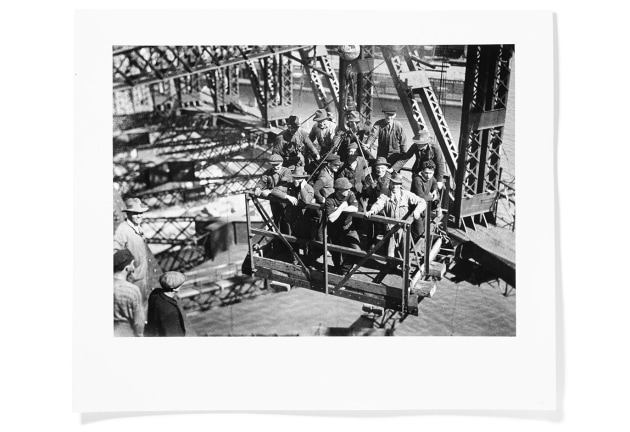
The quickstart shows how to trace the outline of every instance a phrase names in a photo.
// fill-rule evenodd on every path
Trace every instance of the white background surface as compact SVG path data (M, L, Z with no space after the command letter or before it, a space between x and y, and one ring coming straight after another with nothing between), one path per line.
M4 87L5 151L5 215L19 222L16 229L6 229L5 248L13 262L6 266L4 325L5 333L3 383L5 398L1 423L8 422L8 430L77 430L82 422L91 430L136 430L141 427L162 430L202 428L213 430L346 430L350 428L435 428L439 430L588 430L620 430L629 427L626 419L628 378L627 329L628 281L624 271L628 238L618 195L624 192L628 155L625 131L628 87L623 80L628 64L624 43L627 38L627 14L612 2L587 3L570 6L555 1L527 2L529 8L547 8L557 12L559 61L559 128L558 132L559 252L558 322L560 326L558 345L558 411L550 413L503 412L463 412L395 415L391 413L285 415L264 413L173 415L80 415L71 413L71 362L72 210L72 103L73 37L72 4L3 14L2 33L6 43L2 69ZM397 393L394 385L368 391L357 389L356 394L368 398L394 398ZM475 2L486 10L505 9L505 2ZM442 2L431 6L447 11L450 4L470 9L469 2ZM199 2L178 2L177 6L201 6ZM320 0L319 8L337 6ZM124 4L110 1L108 7L119 7ZM151 7L170 6L153 1ZM297 5L278 2L279 7Z

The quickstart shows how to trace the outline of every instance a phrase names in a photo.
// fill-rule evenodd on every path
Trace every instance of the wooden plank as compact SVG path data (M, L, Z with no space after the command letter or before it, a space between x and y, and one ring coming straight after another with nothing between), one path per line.
M312 289L311 285L308 281L289 276L280 275L268 269L261 268L257 268L255 275L257 277L279 282L286 283L292 286L302 287L305 288Z
M374 297L350 291L343 289L341 289L331 295L340 297L369 304L387 309L398 311L401 311L401 303L398 303L390 299L382 297Z
M264 268L272 270L276 270L291 274L300 275L304 278L306 278L300 266L294 264L262 257L254 256L254 264L256 267L260 266Z
M460 217L466 217L490 211L495 203L498 192L491 192L483 193L463 198L461 204L461 208Z
M390 297L397 300L402 300L402 289L395 287L382 284L378 284L367 281L350 279L344 283L344 286L357 290L386 297ZM339 283L342 279L344 277L333 273L329 273L329 283L333 285ZM313 281L320 281L323 283L323 272L312 271Z

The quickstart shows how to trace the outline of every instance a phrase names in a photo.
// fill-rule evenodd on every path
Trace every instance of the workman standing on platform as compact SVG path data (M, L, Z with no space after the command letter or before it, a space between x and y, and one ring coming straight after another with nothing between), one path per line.
M344 178L339 178L334 183L335 193L326 198L325 207L328 220L328 236L331 243L361 251L359 235L353 225L353 219L349 213L358 212L358 204L355 194L350 190L352 185L348 179ZM340 274L344 274L350 271L353 262L356 262L355 257L337 252L331 252L336 273Z
M435 165L435 171L434 175L439 190L443 189L443 178L446 173L444 156L439 146L435 144L434 140L430 133L426 130L422 130L413 137L413 144L400 160L393 164L392 171L397 172L412 158L415 157L415 162L412 168L412 182L411 191L419 195L418 182L414 179L419 176L423 162L431 160Z
M366 143L367 139L367 132L361 124L360 114L356 111L350 111L347 115L345 121L345 130L338 131L334 139L334 146L342 161L347 162L348 147L351 143L355 143L361 148L356 152L367 160L375 159L369 147Z
M410 210L412 206L416 206L413 212L414 219L417 221L421 219L422 212L426 209L427 205L424 199L411 192L407 191L402 188L402 177L397 174L393 174L390 179L391 193L389 196L382 194L364 215L368 218L375 214L381 213L385 216L394 219L402 220ZM388 246L388 256L395 256L395 252L399 252L402 258L403 233L399 229L390 239ZM395 226L387 223L386 230L390 230ZM412 236L416 242L420 236L415 236L412 228Z
M254 194L256 196L268 197L273 191L285 193L292 182L292 175L290 170L282 166L283 162L283 158L279 155L273 154L269 160L273 167L266 170L260 178L255 187ZM284 216L284 212L285 204L271 200L270 204L273 221L283 233L287 233L289 229Z
M361 196L363 186L363 182L370 170L368 163L365 158L357 154L358 146L356 142L352 142L348 144L346 161L337 172L335 176L337 178L345 177L351 182L352 186L351 190L357 197Z
M149 295L152 289L157 286L157 281L162 272L153 254L147 246L142 228L142 216L149 209L143 206L138 198L130 198L125 201L125 208L121 210L126 214L126 220L118 225L115 232L113 248L114 252L124 249L128 249L132 254L134 258L134 265L135 269L128 277L128 281L135 285L140 289L145 307L147 303Z
M311 160L318 160L320 156L319 152L310 139L308 134L304 129L300 127L300 119L296 116L291 116L286 119L287 129L279 135L276 139L273 150L273 154L280 155L283 159L283 165L292 170L297 166L303 166Z
M407 139L401 122L395 119L397 111L395 106L387 106L382 110L386 118L376 121L368 138L366 144L375 158L380 157L385 157L390 164L394 164L402 155L407 152ZM376 142L376 151L373 150Z
M127 281L127 276L134 272L134 257L128 249L123 249L115 252L113 256L114 266L114 301L113 305L114 313L114 336L119 337L139 337L143 336L145 321L145 313L143 305L142 296L139 288Z
M292 175L292 184L288 186L286 192L276 189L270 194L278 198L286 200L288 204L285 208L285 218L289 228L288 234L300 237L305 236L306 230L308 224L303 222L304 210L305 205L313 203L314 195L313 187L308 184L306 180L309 176L302 167L297 167Z
M315 123L312 128L309 134L309 138L318 148L320 157L328 154L333 147L334 138L337 132L337 127L336 123L332 121L330 114L324 109L318 109L315 114L313 119Z
M378 157L373 166L372 172L367 175L363 181L361 196L359 198L363 210L366 210L374 204L381 194L390 195L390 174L388 169L390 165L384 157ZM362 226L367 238L367 248L369 249L376 241L377 234L382 234L383 230L381 225L371 221L364 220Z

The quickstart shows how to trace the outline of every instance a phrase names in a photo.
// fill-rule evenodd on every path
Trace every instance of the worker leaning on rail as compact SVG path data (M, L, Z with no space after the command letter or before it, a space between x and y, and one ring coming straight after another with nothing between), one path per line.
M272 192L277 191L286 192L287 188L292 182L292 175L290 170L282 166L283 162L283 158L279 155L273 154L269 160L273 167L266 170L260 178L255 187L254 194L258 196L268 197ZM289 229L284 216L284 212L285 204L271 200L270 205L274 223L278 226L281 231L286 233Z
M298 116L291 116L286 119L287 125L287 129L276 138L273 150L273 154L280 155L283 159L283 165L292 170L297 166L303 166L310 161L319 159L319 152L309 138L308 134L304 129L300 128L300 122Z
M415 157L415 161L412 168L412 182L411 191L415 193L419 193L417 177L419 177L423 162L431 160L435 165L435 170L434 175L439 190L443 189L443 178L446 173L444 156L439 146L435 143L433 138L427 130L422 130L413 137L413 144L400 160L393 164L392 171L397 172L412 158Z
M381 157L385 157L390 164L394 164L403 154L407 152L407 140L402 123L399 121L395 120L397 110L395 106L386 106L383 110L385 118L375 122L367 140L366 145L370 149L374 158ZM373 151L376 143L376 152Z
M352 185L348 179L344 178L339 178L334 183L335 192L326 198L325 207L328 220L328 236L331 243L357 250L361 250L359 236L353 224L353 219L349 213L358 211L358 203L355 195L350 189ZM331 253L335 267L333 271L339 274L345 274L351 269L352 263L356 262L356 258L350 255L337 252Z
M343 162L347 162L348 150L348 146L352 143L356 143L358 147L357 154L358 154L368 160L374 159L374 158L369 148L365 142L367 138L367 132L361 123L360 114L356 111L351 111L346 115L345 124L345 129L338 131L334 138L334 147L336 148L336 152L340 157Z
M382 194L364 215L368 218L382 212L384 216L395 219L403 219L414 205L413 216L416 221L421 220L422 213L427 207L425 200L413 193L402 188L402 177L397 174L392 174L390 181L390 186L391 192L389 196ZM396 251L402 256L402 251L403 239L402 230L398 230L390 239L388 246L388 255L393 257ZM412 236L415 242L419 239L419 233L414 233L412 225ZM386 227L389 231L394 226L388 223Z

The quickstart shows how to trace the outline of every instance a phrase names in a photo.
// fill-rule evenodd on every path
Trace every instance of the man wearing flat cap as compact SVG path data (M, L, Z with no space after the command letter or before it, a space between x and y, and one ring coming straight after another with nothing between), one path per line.
M335 192L326 198L325 207L328 220L328 233L329 241L334 244L358 250L361 250L359 236L353 224L353 219L349 213L358 211L358 203L355 194L350 190L352 185L348 179L344 178L339 178L334 183ZM339 274L347 273L352 268L352 263L356 261L352 256L341 254L337 252L331 252L335 267L334 271Z
M134 257L128 249L123 249L115 252L113 256L114 264L114 273L113 277L114 281L114 335L117 337L139 337L143 336L145 321L145 312L143 304L142 295L139 288L127 281L128 275L134 271Z
M291 235L300 236L303 231L301 226L303 223L304 207L312 202L314 198L314 194L313 187L308 184L306 180L309 176L302 167L297 166L292 174L292 183L287 188L285 192L278 189L274 190L271 195L288 202L285 208L285 219L289 228L287 234Z
M395 163L407 150L407 139L401 122L395 119L397 112L396 106L385 106L383 110L385 118L375 122L367 140L366 145L371 149L372 153L375 157L385 157L390 164ZM376 152L373 151L376 146Z
M142 222L143 214L149 209L142 205L141 201L137 198L130 198L125 201L125 208L122 209L126 216L126 220L118 225L115 232L113 248L114 252L124 249L128 249L132 254L134 258L134 264L135 270L129 274L128 281L137 286L141 291L145 308L147 303L150 291L158 285L157 281L162 273L162 271L155 258L145 241L144 234L142 230Z
M364 211L371 207L382 194L388 196L390 192L389 188L390 176L388 169L390 165L384 157L378 157L374 163L372 168L372 172L367 175L363 182L362 190L360 200ZM367 239L368 248L375 243L377 234L383 233L382 224L377 224L371 221L363 220L363 225Z
M149 299L149 304L147 322L145 329L145 336L154 337L186 336L187 330L185 316L180 307L175 296L179 289L186 280L185 274L178 272L170 271L163 274L159 280L161 287L153 290Z
M443 187L443 178L446 173L445 162L443 154L439 146L435 144L433 138L427 130L422 130L414 136L412 145L406 153L392 167L392 171L397 172L410 160L415 156L415 161L412 168L412 182L411 191L420 195L420 179L418 178L421 174L423 162L432 161L435 165L435 169L434 176L437 182L437 186L440 191Z
M300 119L293 115L287 118L287 128L276 138L272 153L279 155L283 158L283 165L291 170L298 166L304 166L311 160L315 160L319 159L319 152L315 146L311 141L308 134L304 129L300 127Z

